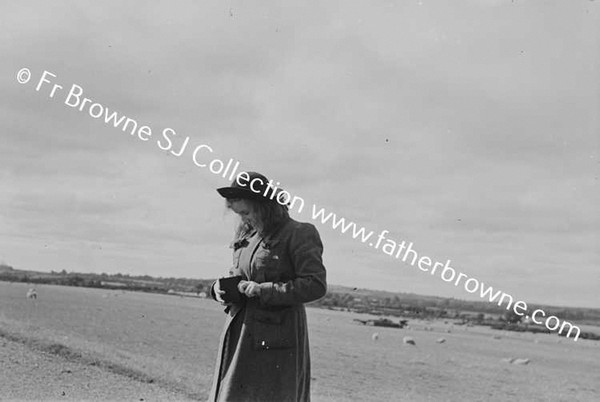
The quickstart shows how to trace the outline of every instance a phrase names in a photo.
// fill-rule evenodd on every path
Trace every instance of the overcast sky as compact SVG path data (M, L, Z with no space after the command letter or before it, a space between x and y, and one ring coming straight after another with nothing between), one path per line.
M189 146L210 145L214 158L239 161L242 169L260 171L291 192L374 231L390 230L389 238L411 241L419 253L441 261L450 259L454 268L527 302L600 308L600 154L600 1L419 0L411 1L328 2L192 1L0 2L0 260L20 269L121 273L213 279L229 270L233 220L215 190L229 181L193 164L190 148L179 158L157 147L163 128L175 129L174 149L189 137ZM309 208L293 218L316 224L324 241L329 283L468 299L475 296L311 220ZM87 98L152 128L152 139L145 142L63 103L72 84L81 86ZM50 98L50 83L34 90L44 69L65 89ZM31 69L31 82L19 85L15 75L22 67Z

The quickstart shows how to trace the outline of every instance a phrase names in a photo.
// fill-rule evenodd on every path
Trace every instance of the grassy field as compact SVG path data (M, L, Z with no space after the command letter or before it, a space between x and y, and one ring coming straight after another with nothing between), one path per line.
M352 321L362 315L308 308L312 358L313 396L314 401L416 401L515 400L532 401L565 400L600 401L600 342L582 340L575 342L555 335L501 332L481 327L454 326L450 323L410 321L410 329L378 328L362 326ZM205 399L210 385L223 318L222 307L209 300L142 293L44 285L37 286L38 300L26 299L27 284L0 282L0 335L23 341L34 347L45 348L125 375L177 389L194 398ZM529 358L530 364L518 365L505 362L505 358ZM412 336L417 346L402 344L403 336ZM379 332L379 340L371 339L374 332ZM446 339L444 343L435 342L442 337Z

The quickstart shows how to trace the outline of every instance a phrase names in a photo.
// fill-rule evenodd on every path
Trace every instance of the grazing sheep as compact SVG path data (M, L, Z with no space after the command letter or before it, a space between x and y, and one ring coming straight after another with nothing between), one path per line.
M524 358L503 358L502 361L508 363L520 365L526 365L530 363L530 359Z
M442 337L442 338L437 339L437 341L435 342L440 343L445 343L446 341L446 339Z
M372 336L372 340L375 341L379 339L379 333L375 332L377 333L373 333Z
M30 288L27 292L26 297L32 299L37 299L37 293L35 288Z
M412 337L406 336L403 339L403 343L406 344L408 344L416 346L416 342L415 341Z

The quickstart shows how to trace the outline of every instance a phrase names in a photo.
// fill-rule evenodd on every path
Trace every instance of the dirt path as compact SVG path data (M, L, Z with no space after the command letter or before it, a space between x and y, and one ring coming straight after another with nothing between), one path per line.
M39 351L29 349L26 345L0 337L0 400L5 401L22 400L51 401L74 400L81 401L85 400L92 401L190 401L189 397L163 388L155 384L144 383L116 374L106 371L100 368L68 360L62 357Z

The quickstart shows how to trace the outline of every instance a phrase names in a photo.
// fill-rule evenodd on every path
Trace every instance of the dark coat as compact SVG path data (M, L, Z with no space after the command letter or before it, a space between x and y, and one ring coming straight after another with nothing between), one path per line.
M316 228L311 224L297 222L289 218L273 235L263 239L254 234L243 241L238 241L234 249L234 263L230 275L241 275L250 280L260 283L261 293L259 297L246 298L244 302L228 306L225 310L227 314L224 328L220 341L210 401L310 401L310 360L307 324L304 303L321 298L326 292L326 272L322 262L323 246Z

